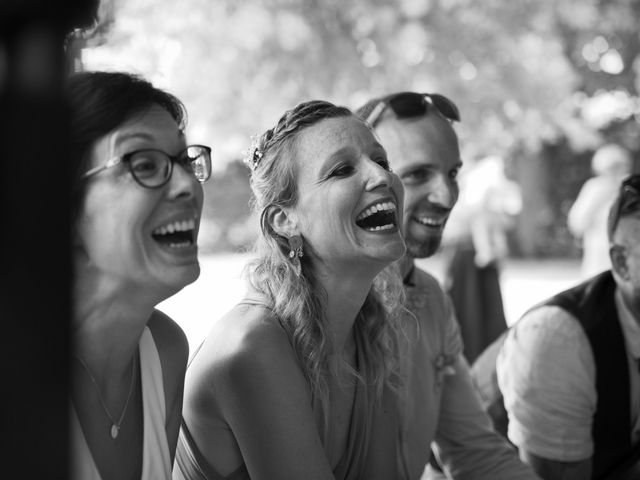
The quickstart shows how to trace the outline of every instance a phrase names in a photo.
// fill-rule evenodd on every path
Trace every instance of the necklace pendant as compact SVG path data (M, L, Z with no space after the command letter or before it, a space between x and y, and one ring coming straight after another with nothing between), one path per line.
M119 433L120 426L113 424L111 427L110 433L112 438L112 439L116 439Z

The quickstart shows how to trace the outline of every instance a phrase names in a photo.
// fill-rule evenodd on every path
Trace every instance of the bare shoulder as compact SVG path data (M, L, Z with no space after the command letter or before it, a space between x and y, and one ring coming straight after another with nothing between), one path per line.
M261 306L253 305L239 304L215 323L206 338L197 356L209 360L223 363L230 362L265 360L273 356L278 357L283 355L286 351L291 349L287 334L270 310Z
M169 366L175 364L181 366L182 370L185 370L189 352L189 348L187 338L184 332L179 325L166 314L158 310L154 310L149 320L148 325L159 353L164 371L165 367L173 369Z
M167 410L169 412L181 405L184 380L189 352L189 346L185 333L169 316L158 310L154 310L148 324L154 340L160 359L162 371Z
M270 310L256 305L239 304L214 324L209 334L191 362L186 376L184 417L193 436L210 463L222 472L232 471L243 462L254 478L293 478L322 479L333 478L318 432L312 406L311 391L289 340L289 336Z
M254 390L278 388L287 378L290 382L293 377L301 378L302 374L287 335L269 309L253 305L238 305L223 317L216 322L190 365L187 380L189 391L201 400L216 403L220 409L224 410L224 404L233 403L243 394L248 394L247 389Z

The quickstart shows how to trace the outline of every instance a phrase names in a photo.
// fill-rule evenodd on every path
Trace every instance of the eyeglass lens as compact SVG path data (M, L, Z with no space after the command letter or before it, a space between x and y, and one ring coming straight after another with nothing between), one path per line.
M199 181L202 182L206 181L211 176L211 163L210 150L202 146L188 146L185 153L186 155L185 159L190 166L194 174Z
M129 158L130 169L135 178L142 184L146 186L153 187L162 185L169 177L171 173L172 167L170 158L165 153L154 150L142 150L132 154Z
M142 150L133 153L129 158L131 171L135 178L143 185L149 187L158 187L167 182L172 173L172 158L167 154L158 150ZM204 182L210 177L211 167L210 151L206 148L201 146L189 146L181 155L177 161L183 166L188 168L200 182Z

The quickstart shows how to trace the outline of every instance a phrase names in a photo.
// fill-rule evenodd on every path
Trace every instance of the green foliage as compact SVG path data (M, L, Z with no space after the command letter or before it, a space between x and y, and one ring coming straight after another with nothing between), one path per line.
M533 206L535 215L521 222L519 250L527 255L574 254L576 249L564 226L567 204L585 177L590 154L603 140L618 139L634 152L639 152L640 84L640 0L534 0L474 2L470 0L320 0L180 0L111 0L113 18L99 45L85 50L84 61L89 68L120 68L140 72L184 99L190 114L189 138L213 145L218 162L232 162L249 143L249 136L269 128L285 110L306 99L321 98L356 108L371 96L402 90L441 92L457 102L464 118L458 129L464 158L469 159L489 152L512 158L517 170L514 176L523 184L526 204ZM544 234L544 241L531 243L525 223ZM207 205L220 208L215 191Z

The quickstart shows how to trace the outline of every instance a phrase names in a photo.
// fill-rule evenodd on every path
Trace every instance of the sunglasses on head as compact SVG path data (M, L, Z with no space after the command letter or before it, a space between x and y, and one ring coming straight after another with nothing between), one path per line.
M432 94L428 93L402 92L383 99L376 105L366 119L371 126L375 126L388 106L393 111L398 118L408 118L422 116L427 114L430 108L433 108L445 118L450 121L460 121L460 114L458 108L451 100L444 96L436 93Z

